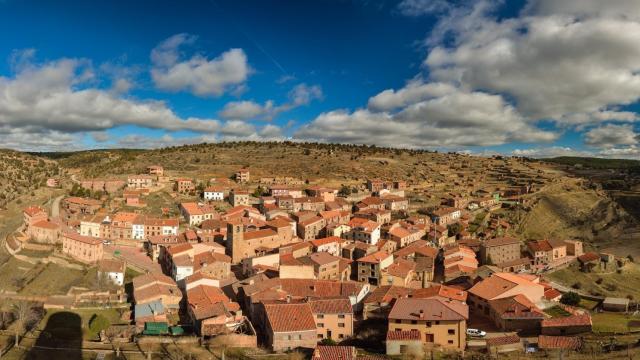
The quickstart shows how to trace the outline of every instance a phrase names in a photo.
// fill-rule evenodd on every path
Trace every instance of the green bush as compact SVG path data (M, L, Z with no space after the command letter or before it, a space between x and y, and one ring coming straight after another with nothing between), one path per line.
M564 294L563 294L560 300L561 303L566 305L575 306L579 304L581 299L579 295L577 293L573 292L568 292Z

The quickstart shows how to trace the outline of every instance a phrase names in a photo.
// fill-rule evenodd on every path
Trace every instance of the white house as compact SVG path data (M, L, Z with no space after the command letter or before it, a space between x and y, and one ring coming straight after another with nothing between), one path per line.
M99 262L98 267L98 276L103 276L107 278L117 285L121 286L124 284L124 280L126 265L124 261L108 259L104 259Z
M193 263L189 257L190 256L186 255L181 255L173 258L172 265L172 273L174 280L178 283L182 283L182 280L193 274Z
M204 190L203 199L209 201L223 201L224 199L224 192L222 188L214 187L209 187Z
M132 238L137 240L141 240L145 239L145 227L144 220L141 216L133 222L132 227Z

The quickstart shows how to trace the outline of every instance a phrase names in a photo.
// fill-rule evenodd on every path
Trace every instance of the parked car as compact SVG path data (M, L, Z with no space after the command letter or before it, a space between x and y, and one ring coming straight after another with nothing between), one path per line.
M466 330L466 334L471 337L484 337L486 336L486 332L478 329L474 329L470 328Z

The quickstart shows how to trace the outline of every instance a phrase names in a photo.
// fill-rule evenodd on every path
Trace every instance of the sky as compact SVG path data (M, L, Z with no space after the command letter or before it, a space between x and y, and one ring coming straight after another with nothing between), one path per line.
M640 0L422 0L224 1L60 1L0 0L0 148L34 151L62 151L101 148L152 148L185 144L241 140L331 142L489 154L543 157L566 155L640 159L640 104Z

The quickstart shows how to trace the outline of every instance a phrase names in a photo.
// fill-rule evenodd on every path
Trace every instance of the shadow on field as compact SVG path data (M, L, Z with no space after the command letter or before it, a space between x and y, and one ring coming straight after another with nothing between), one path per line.
M36 341L34 346L27 355L27 359L45 360L54 359L77 360L82 359L82 321L80 316L74 313L68 312L56 312L50 316L45 327Z

